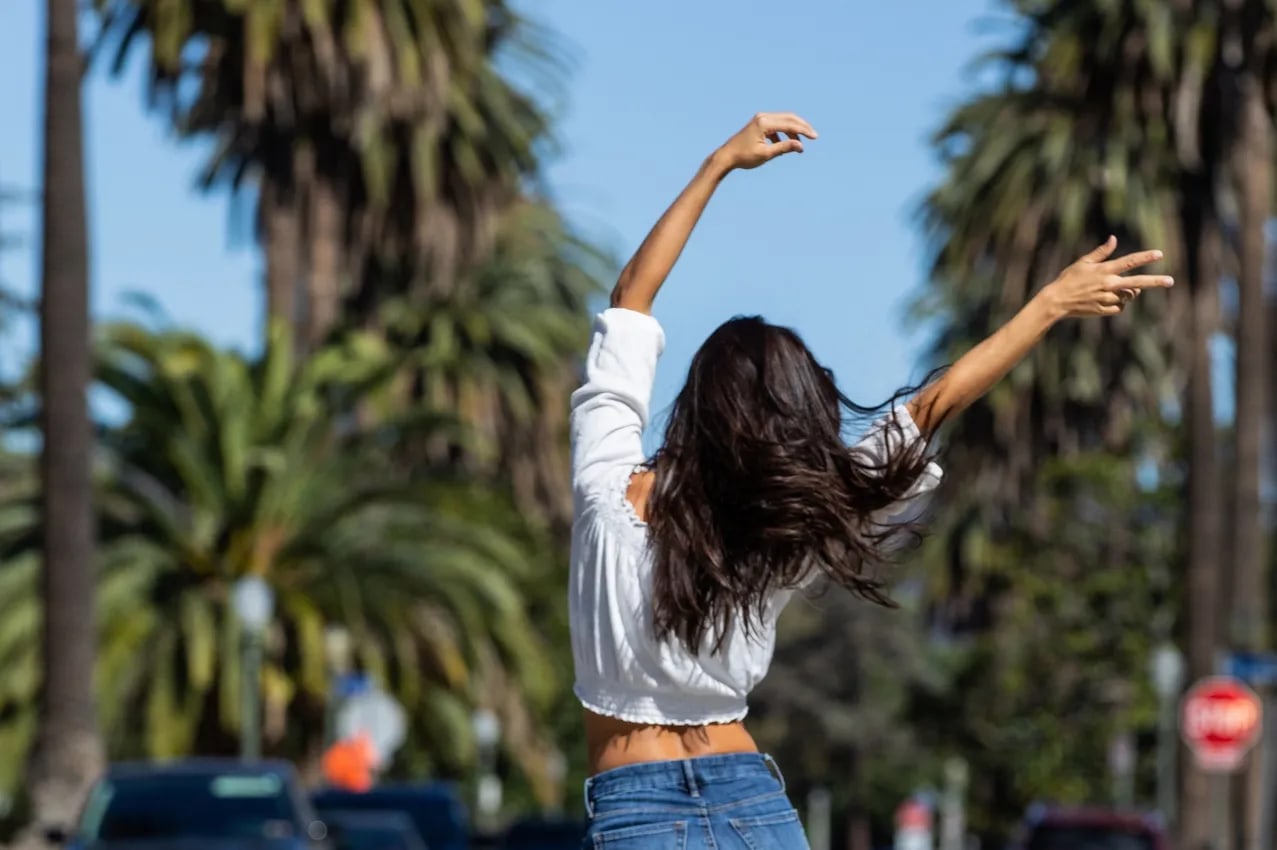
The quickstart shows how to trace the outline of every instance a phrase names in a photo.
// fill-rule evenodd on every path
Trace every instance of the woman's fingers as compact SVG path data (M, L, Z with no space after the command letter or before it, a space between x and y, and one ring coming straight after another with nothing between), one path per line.
M1106 289L1113 291L1127 289L1137 291L1149 288L1170 288L1174 282L1172 277L1164 275L1133 275L1122 277L1116 277L1106 284Z
M1147 250L1129 254L1119 258L1102 263L1101 268L1106 272L1120 274L1157 261L1163 258L1163 252L1159 250Z
M757 116L757 121L761 130L767 134L783 132L792 136L801 135L811 138L817 138L818 134L807 121L792 113L764 113Z
M818 137L817 133L809 122L794 113L778 113L776 117L780 120L793 127L795 131L813 139Z
M1099 263L1107 259L1113 252L1116 249L1117 243L1116 237L1110 235L1105 242L1083 256L1079 259L1084 262Z
M768 134L767 137L769 143L766 147L766 154L768 158L774 158L781 155L793 152L801 152L803 149L803 145L796 137L788 136L783 139L779 134Z

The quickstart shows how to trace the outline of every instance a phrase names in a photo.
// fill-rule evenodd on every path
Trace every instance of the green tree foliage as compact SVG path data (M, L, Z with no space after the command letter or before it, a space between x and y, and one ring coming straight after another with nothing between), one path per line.
M1115 735L1145 733L1156 723L1148 673L1148 656L1155 641L1170 635L1179 602L1175 567L1180 557L1178 480L1147 488L1136 483L1135 462L1124 456L1099 452L1046 461L1034 475L1033 511L1013 514L999 527L958 537L941 533L927 542L921 563L935 582L931 597L945 600L947 620L965 624L966 631L947 633L936 651L946 658L947 688L917 693L908 714L924 748L970 759L972 780L971 825L984 834L1003 832L1034 800L1093 804L1113 801L1106 752ZM955 544L966 548L965 558L976 570L983 593L973 600L948 587Z
M853 819L865 819L889 835L890 817L897 805L914 791L931 783L939 764L937 751L927 748L908 718L914 694L933 694L949 685L943 657L929 648L917 581L897 588L904 608L892 610L867 604L837 589L794 601L783 618L774 667L757 691L750 724L762 747L780 760L796 801L816 785L831 789L833 802Z
M102 638L96 681L111 750L118 754L162 756L231 750L239 724L237 626L228 608L228 590L241 575L262 575L278 592L278 616L268 638L263 681L268 749L299 758L314 756L321 741L328 683L323 636L327 624L348 627L359 663L402 701L412 719L416 763L436 773L458 773L470 760L469 706L479 701L499 708L508 729L507 752L525 775L543 786L549 748L542 733L542 711L559 688L554 664L529 617L528 596L557 570L552 547L515 512L499 486L437 470L394 471L387 450L407 429L460 430L453 417L437 414L366 430L341 426L361 385L385 370L385 352L331 348L302 363L294 362L286 330L278 326L258 359L216 349L192 334L116 324L103 330L98 369L99 384L127 406L124 420L100 428L99 504L102 533L98 601ZM9 662L4 698L18 740L37 673L33 508L20 496L7 501L3 515L0 655Z
M423 457L433 463L457 456L468 469L495 473L511 484L521 509L565 535L571 510L567 452L567 397L579 382L579 359L589 331L588 303L614 269L610 259L572 234L555 211L543 203L524 202L512 206L500 217L493 253L485 263L462 277L452 291L417 300L387 299L380 312L379 329L361 334L370 345L381 339L397 355L396 368L380 409L388 415L419 399L432 408L452 410L471 433L481 436L481 443L464 447L447 440L406 440L402 448L409 459Z
M1058 333L1035 359L1099 347L1102 375L1141 372L1152 393L1133 394L1126 378L1097 395L1109 409L1065 408L1064 424L1081 438L1080 449L1133 451L1148 464L1174 451L1162 413L1182 413L1187 452L1185 593L1182 623L1192 676L1211 671L1216 650L1229 639L1223 626L1237 614L1248 642L1256 641L1264 594L1259 495L1259 436L1269 348L1262 295L1265 227L1271 201L1273 88L1271 84L1273 11L1266 2L1060 2L1009 2L1023 29L1013 49L994 55L1005 71L1005 88L983 97L985 115L1008 114L1001 126L958 145L950 182L931 201L949 192L956 217L966 221L964 243L984 244L1010 279L1004 290L1021 291L1020 273L1038 252L1071 248L1071 236L1097 226L1166 246L1182 286L1169 314L1141 317L1127 352L1090 337L1080 346L1057 345ZM1215 433L1211 349L1220 334L1235 331L1220 309L1221 279L1235 268L1241 305L1235 330L1237 423L1226 442ZM1051 417L1002 430L1001 442L1021 455L1018 471L1032 470L1041 459L1071 452L1068 442L1034 455L1034 435L1052 435ZM1198 845L1210 832L1206 779L1191 769L1184 785L1184 841ZM1018 163L999 152L1017 148L1017 129L1039 126L1043 115L1055 115L1055 134L1041 137ZM1113 439L1125 419L1110 401L1145 416L1142 441L1124 447ZM1240 460L1225 497L1221 445ZM1237 581L1231 599L1220 592L1220 553ZM1087 377L1090 351L1061 375ZM958 229L940 232L942 267ZM1176 368L1158 371L1148 353L1155 350ZM1041 398L1042 382L1021 384L1025 396ZM1006 197L1001 226L991 199ZM1161 386L1167 377L1177 386L1174 402ZM1059 406L1074 392L1052 393ZM976 164L974 183L962 163ZM1023 507L1033 515L1037 499Z

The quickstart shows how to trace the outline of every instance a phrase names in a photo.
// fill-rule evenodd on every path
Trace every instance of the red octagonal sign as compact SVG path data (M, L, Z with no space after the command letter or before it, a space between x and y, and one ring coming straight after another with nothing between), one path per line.
M1207 771L1228 772L1237 769L1262 731L1262 705L1256 694L1240 680L1226 676L1211 676L1198 681L1184 696L1181 707L1181 730L1184 740L1194 754L1200 768Z

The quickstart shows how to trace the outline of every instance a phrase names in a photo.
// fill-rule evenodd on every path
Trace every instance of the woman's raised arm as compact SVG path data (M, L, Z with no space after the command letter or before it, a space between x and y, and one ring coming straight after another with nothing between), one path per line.
M922 433L929 436L942 422L959 413L982 396L1017 365L1058 320L1073 317L1104 316L1117 314L1144 289L1170 287L1174 281L1166 275L1145 275L1123 276L1127 272L1161 259L1163 252L1156 250L1143 251L1109 260L1118 243L1111 235L1108 240L1067 268L1003 326L960 358L944 375L922 390L906 407Z
M790 113L759 113L746 126L706 159L693 179L658 221L621 273L612 294L610 305L650 314L654 299L679 257L719 183L732 170L753 168L784 154L803 151L801 137L816 138L817 134L806 121Z

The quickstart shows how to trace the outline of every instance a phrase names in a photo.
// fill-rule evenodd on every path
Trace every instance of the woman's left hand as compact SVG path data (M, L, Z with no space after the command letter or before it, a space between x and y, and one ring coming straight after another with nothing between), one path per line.
M720 147L714 155L727 170L738 169L752 169L787 153L804 151L802 137L814 139L819 136L807 121L792 113L758 113L739 131Z
M1173 279L1165 275L1123 275L1127 272L1160 260L1164 254L1159 250L1149 250L1133 253L1114 260L1109 259L1117 245L1116 238L1111 236L1104 243L1068 267L1038 295L1050 305L1054 315L1061 317L1078 317L1112 315L1118 313L1145 288L1166 288L1173 285Z

